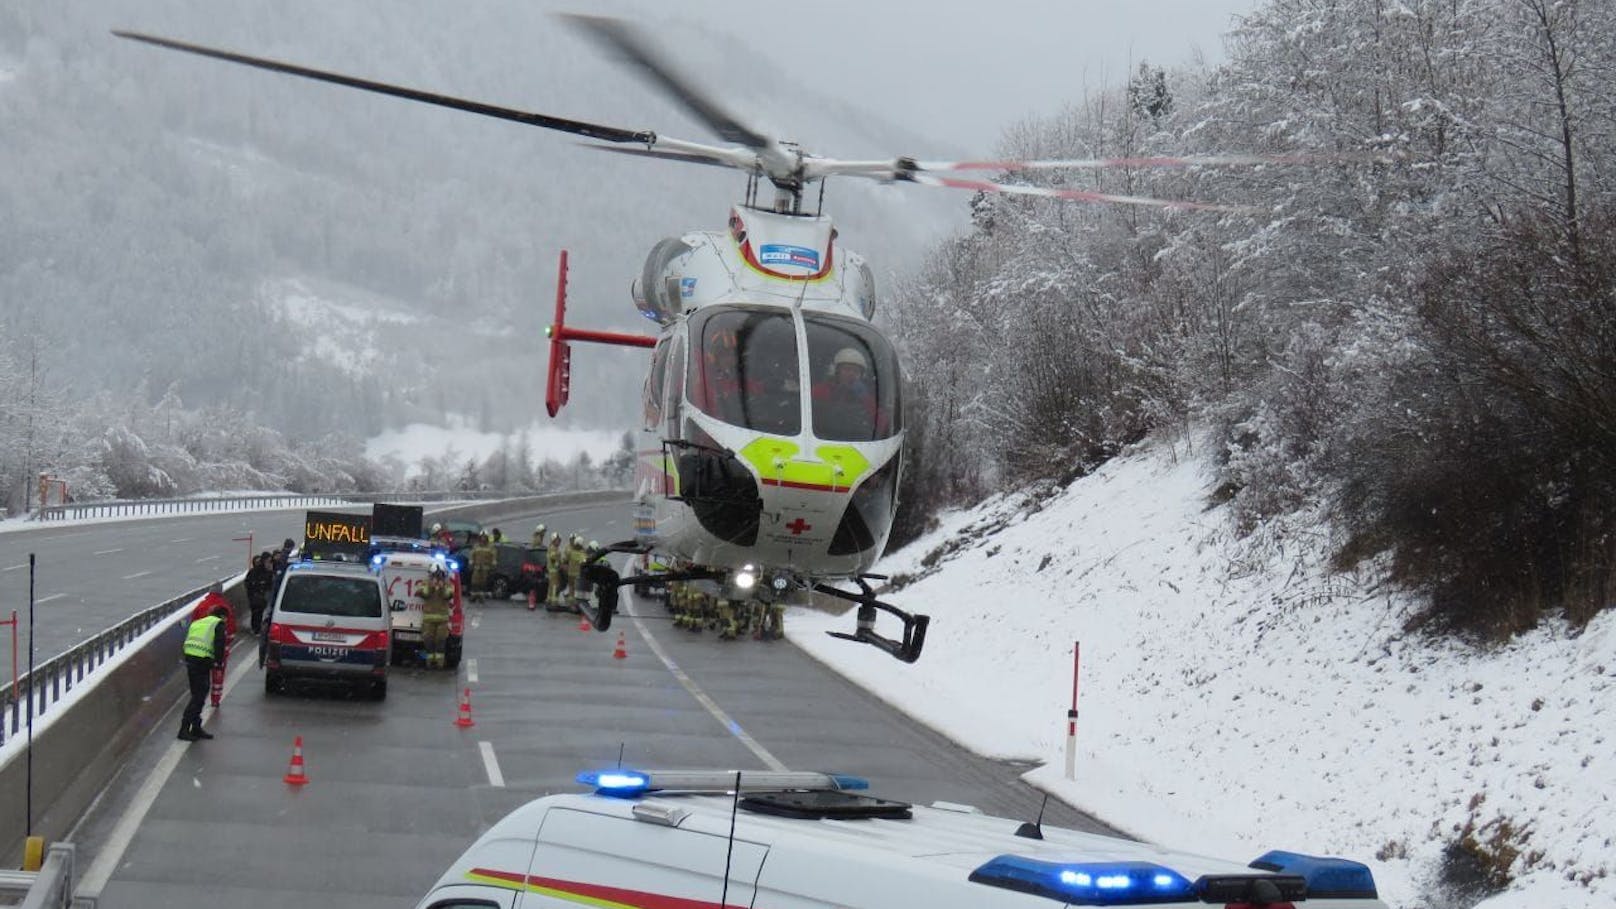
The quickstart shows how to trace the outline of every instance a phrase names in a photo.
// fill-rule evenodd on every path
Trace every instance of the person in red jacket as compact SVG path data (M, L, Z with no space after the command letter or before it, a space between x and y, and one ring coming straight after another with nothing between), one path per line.
M237 631L237 623L234 609L228 600L222 594L220 585L216 583L200 600L192 612L191 620L193 621L215 613L216 609L223 609L224 646L222 650L215 655L215 664L211 673L211 692L210 701L212 706L218 707L221 702L226 662Z

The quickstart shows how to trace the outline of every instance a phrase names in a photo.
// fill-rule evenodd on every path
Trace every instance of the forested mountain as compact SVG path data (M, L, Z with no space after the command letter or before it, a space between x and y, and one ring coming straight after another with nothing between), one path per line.
M635 329L644 324L628 300L628 286L657 238L721 224L745 185L740 174L593 153L564 135L164 51L114 38L110 28L141 30L504 105L706 140L706 131L549 12L557 3L492 2L467 6L408 0L379 9L372 4L97 0L83 4L23 0L0 6L0 346L0 378L0 434L10 440L31 425L23 410L55 424L101 396L88 423L104 429L108 413L168 405L227 412L297 443L338 435L337 447L358 458L353 441L414 420L438 423L454 412L493 432L525 426L538 415L558 252L571 249L573 316L579 323ZM687 70L757 122L830 152L854 157L937 152L931 143L860 111L849 99L825 98L774 73L767 54L685 22L670 8L642 20ZM889 187L837 185L827 200L851 246L870 255L883 281L965 215L963 195L923 196ZM644 354L594 347L574 357L573 405L562 417L585 427L620 428L634 411ZM0 460L0 481L15 508L25 469L19 449L76 449L44 465L67 471L89 440L10 445Z
M1153 168L1006 175L1010 179L1251 206L1248 215L1081 206L999 195L977 200L972 231L945 245L901 296L902 331L917 389L906 517L918 521L939 498L971 501L987 491L1086 469L1147 432L1211 422L1226 495L1247 527L1315 501L1327 504L1342 566L1382 557L1392 576L1432 594L1431 618L1497 634L1529 627L1548 609L1580 622L1614 600L1616 556L1616 421L1616 5L1574 0L1271 0L1237 23L1225 65L1192 72L1141 66L1128 85L1077 100L1067 113L1009 135L1008 153L1061 158L1242 153L1297 155L1292 166ZM1005 439L1004 447L964 447L961 438Z

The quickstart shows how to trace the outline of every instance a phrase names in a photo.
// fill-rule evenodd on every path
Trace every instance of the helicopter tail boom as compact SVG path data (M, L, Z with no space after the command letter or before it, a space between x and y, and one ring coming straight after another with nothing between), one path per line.
M560 254L554 322L545 330L550 344L550 353L545 401L548 414L553 418L568 401L570 392L571 341L577 341L647 348L655 346L656 338L643 335L572 328L565 325L565 317L568 262L568 251L562 250Z

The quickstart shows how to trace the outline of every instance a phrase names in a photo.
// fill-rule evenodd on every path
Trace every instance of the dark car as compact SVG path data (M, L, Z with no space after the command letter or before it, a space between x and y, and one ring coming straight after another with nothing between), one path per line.
M532 590L541 598L545 595L547 582L546 551L541 548L530 548L521 544L505 542L494 544L496 556L495 564L487 582L487 593L495 599L506 599L512 596L525 596ZM469 581L472 576L471 547L457 550L455 557L462 567L463 575Z

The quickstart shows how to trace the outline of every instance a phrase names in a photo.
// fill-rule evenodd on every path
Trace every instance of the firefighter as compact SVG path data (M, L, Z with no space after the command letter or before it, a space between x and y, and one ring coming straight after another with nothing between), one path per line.
M756 640L771 640L783 638L783 606L775 601L767 604L759 604L760 609L759 624L753 633Z
M472 572L471 584L474 602L483 602L489 578L496 564L496 551L487 534L479 534L478 541L472 550L470 557Z
M735 640L738 632L734 609L730 599L723 597L719 597L716 602L716 619L721 640Z
M434 565L429 574L428 582L418 589L417 596L422 600L421 651L424 664L428 668L446 668L444 651L453 599L453 590L442 565Z
M540 523L534 529L530 542L530 548L535 549L543 548L546 544L545 525Z
M577 603L580 598L583 565L588 559L582 540L577 534L572 534L566 556L567 588L565 603L571 610L577 611Z
M561 611L563 607L562 594L566 584L565 557L562 541L558 532L551 532L546 553L547 580L548 584L546 607L548 611Z

